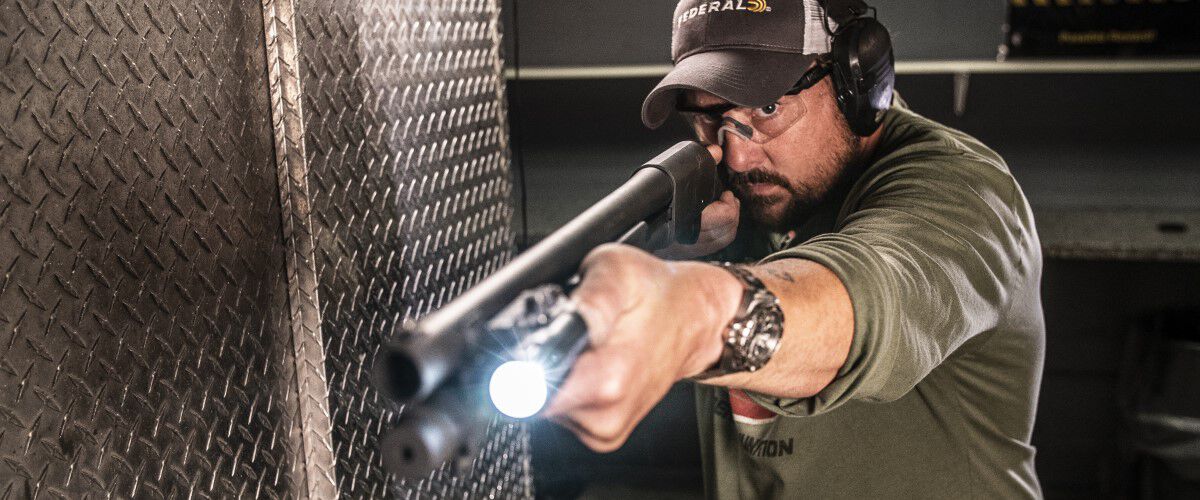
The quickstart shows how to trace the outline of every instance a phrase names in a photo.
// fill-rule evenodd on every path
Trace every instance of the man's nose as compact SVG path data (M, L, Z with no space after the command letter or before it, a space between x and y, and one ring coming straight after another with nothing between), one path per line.
M736 134L726 133L723 150L724 162L732 171L740 173L754 169L762 163L763 153L761 146Z

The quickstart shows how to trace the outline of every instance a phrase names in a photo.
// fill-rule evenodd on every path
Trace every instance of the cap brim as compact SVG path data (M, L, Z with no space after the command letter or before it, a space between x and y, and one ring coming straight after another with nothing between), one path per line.
M654 129L662 125L674 110L678 92L682 90L703 90L739 106L756 107L771 104L790 89L816 58L817 54L805 54L739 49L727 49L697 53L682 59L674 67L647 96L642 106L642 121L648 127Z

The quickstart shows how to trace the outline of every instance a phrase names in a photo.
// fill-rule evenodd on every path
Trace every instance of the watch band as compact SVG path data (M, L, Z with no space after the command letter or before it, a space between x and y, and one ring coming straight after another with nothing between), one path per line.
M721 357L715 366L696 376L692 379L701 380L731 373L756 371L767 363L779 347L783 330L783 314L776 296L755 276L742 266L725 262L718 265L743 283L743 296L738 311L728 325Z

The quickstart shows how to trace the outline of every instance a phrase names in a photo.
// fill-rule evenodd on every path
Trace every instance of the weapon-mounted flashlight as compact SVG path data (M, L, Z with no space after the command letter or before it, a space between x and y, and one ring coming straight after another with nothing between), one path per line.
M519 419L530 417L539 412L546 404L549 392L544 370L538 362L521 360L506 361L494 370L489 381L489 395L493 404L498 411L512 418Z
M488 393L494 407L505 415L517 419L533 416L542 410L560 383L565 379L576 359L588 346L586 324L577 311L574 303L558 285L545 285L525 292L491 321L488 325L489 334L507 344L501 357L506 360L492 371L488 384Z

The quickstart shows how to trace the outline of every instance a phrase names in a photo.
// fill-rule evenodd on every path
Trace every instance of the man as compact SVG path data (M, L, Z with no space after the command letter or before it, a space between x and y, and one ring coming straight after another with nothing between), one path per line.
M673 23L673 70L646 99L642 119L653 128L680 109L721 164L731 190L704 211L701 243L667 249L674 256L697 257L721 250L723 258L749 263L733 268L698 262L670 262L632 248L612 245L595 250L583 264L584 279L573 295L590 329L592 345L580 358L547 412L595 450L615 450L676 380L695 379L707 494L718 498L1039 498L1030 440L1043 359L1044 330L1039 291L1042 261L1030 208L1001 158L976 140L912 113L891 91L891 48L887 33L860 1L828 1L828 12L814 1L680 2Z

